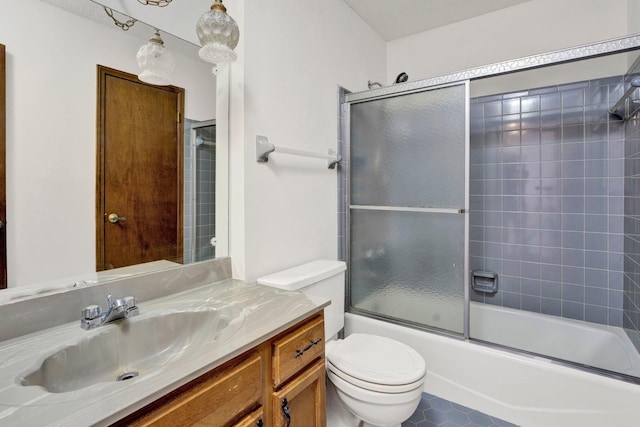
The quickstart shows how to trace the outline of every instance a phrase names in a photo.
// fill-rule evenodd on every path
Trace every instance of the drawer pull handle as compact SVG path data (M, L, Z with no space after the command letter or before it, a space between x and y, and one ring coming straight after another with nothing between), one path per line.
M288 401L286 397L282 400L281 408L282 406L282 411L286 419L286 427L289 427L291 422L290 409L288 406Z
M257 427L263 427L263 421L262 419L258 419L258 420L256 424Z
M322 338L318 338L318 339L310 341L310 343L305 347L301 350L300 349L296 349L296 354L293 358L297 358L303 355L303 354L314 346L318 344L322 341Z

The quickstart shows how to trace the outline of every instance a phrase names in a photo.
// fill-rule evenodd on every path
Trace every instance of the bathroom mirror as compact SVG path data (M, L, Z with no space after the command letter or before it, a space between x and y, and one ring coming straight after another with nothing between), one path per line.
M173 262L158 262L147 265L127 267L124 272L95 274L95 243L97 65L102 65L132 74L139 74L135 55L153 34L154 28L138 20L125 32L115 22L128 23L130 18L116 11L109 17L101 4L88 0L26 0L2 4L0 16L0 42L7 46L7 220L9 289L37 291L88 283L177 265ZM226 163L226 149L219 150L211 134L211 124L222 119L216 115L216 96L227 89L226 83L216 85L216 76L211 73L211 66L197 58L198 46L159 29L165 45L174 55L176 65L172 75L174 85L185 89L185 142L185 161L190 161L198 132L208 135L206 149L215 152L215 164ZM215 234L206 240L216 239L215 256L226 256L227 233L226 164L219 168L225 173L208 174L207 186L216 190L215 199L207 205L216 212ZM185 205L185 226L195 227L195 211ZM193 188L198 180L184 174L185 187ZM161 11L171 15L170 6ZM208 130L202 129L202 124L210 125ZM185 248L191 248L190 242L185 242Z

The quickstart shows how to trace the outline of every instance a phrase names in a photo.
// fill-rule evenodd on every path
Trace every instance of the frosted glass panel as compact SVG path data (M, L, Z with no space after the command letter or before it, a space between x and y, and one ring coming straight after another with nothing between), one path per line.
M465 121L466 93L464 84L449 87L355 104L351 106L351 204L359 205L455 208L464 208L465 194L465 144L466 126Z
M463 333L464 291L464 215L432 213L365 210L353 209L351 213L351 227L352 233L350 261L351 305L356 308L390 317L459 333Z

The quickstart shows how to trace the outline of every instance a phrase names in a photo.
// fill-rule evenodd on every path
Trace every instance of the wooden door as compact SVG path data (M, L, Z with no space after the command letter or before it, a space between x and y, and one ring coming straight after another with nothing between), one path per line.
M97 230L97 271L164 259L182 263L183 255L183 131L184 90L173 86L166 87L154 86L140 82L136 76L98 65L97 210L96 218Z
M296 377L279 391L273 393L273 427L284 427L288 425L298 427L326 427L326 410L325 367L324 358L320 360Z
M5 46L0 44L0 289L7 288L7 269L6 246L6 158L6 75Z

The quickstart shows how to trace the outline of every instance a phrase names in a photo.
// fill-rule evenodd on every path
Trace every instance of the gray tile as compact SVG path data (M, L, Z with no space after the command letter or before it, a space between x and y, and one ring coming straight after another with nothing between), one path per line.
M526 113L526 112L539 111L540 109L540 96L535 95L533 96L528 96L521 98L521 112Z
M510 146L515 146L520 145L520 141L521 141L520 137L521 135L520 130L509 130L503 132L503 136L502 136L504 144Z
M606 289L608 289L608 284L609 280L608 275L608 271L600 269L594 269L588 266L585 269L585 285L590 286Z
M584 267L584 257L585 255L583 250L567 249L562 249L562 263L566 266L580 267Z
M562 142L562 129L560 126L560 116L556 114L554 117L555 120L548 119L548 124L543 120L543 116L541 114L541 125L543 129L541 131L541 144L556 144Z
M584 165L585 169L584 171L585 177L608 177L609 173L608 169L609 163L607 160L599 159L601 160L586 160Z
M570 179L563 179L562 181L563 195L568 196L583 196L585 193L585 180L581 178L572 178Z
M562 271L561 266L557 265L547 264L543 264L540 269L540 276L542 280L548 281L555 282L559 283L562 278Z
M622 326L623 316L623 310L613 309L609 309L608 316L608 325L613 326L620 327Z
M558 213L541 213L540 216L541 228L549 230L561 230L562 226L563 215ZM605 227L607 227L606 219L605 221Z
M505 307L516 309L521 309L520 294L512 293L508 292L504 292L503 295L503 303Z
M562 299L562 286L559 282L553 282L541 281L540 287L541 293L541 297L549 299L558 300Z
M541 178L562 178L562 162L556 161L558 162L541 162Z
M597 306L589 305L585 305L585 321L600 324L608 324L608 311L606 307Z
M506 99L502 101L502 114L505 115L515 114L520 113L521 108L520 103L520 98L516 98L512 99Z
M541 149L539 145L528 145L521 147L521 156L523 162L539 162L541 159Z
M605 251L608 249L609 241L609 235L602 233L585 233L585 249L592 251Z
M541 141L541 132L539 129L535 129L531 128L535 122L530 120L522 123L523 130L521 132L521 145L540 145Z
M577 231L581 232L585 230L585 214L562 214L562 230L567 231Z
M568 301L562 301L562 316L565 317L577 320L584 320L584 304Z
M585 204L584 208L584 212L588 214L607 214L609 209L609 198L604 196L589 196L584 199Z
M550 231L540 231L540 245L546 247L550 246L551 247L561 247L562 241L561 234L556 231L548 230Z
M484 115L485 117L502 115L502 102L500 101L492 101L494 102L490 102L484 103Z
M585 230L592 232L607 232L609 224L608 217L607 215L596 215L587 214L585 217Z
M561 93L548 93L540 96L541 106L543 110L559 109L562 105L562 100Z
M608 269L608 253L601 251L592 251L590 250L585 252L585 266L589 268L596 269Z
M585 273L584 268L578 267L562 266L562 283L568 284L581 285L581 288L584 284L585 278Z
M608 194L608 180L600 178L585 178L585 195L599 195L603 196Z
M562 314L562 302L558 299L541 298L541 313L550 315L561 316Z
M522 305L521 308L523 310L539 313L541 312L541 298L538 296L526 295L522 295L521 300Z
M562 213L585 213L586 206L585 205L585 197L581 196L567 196L565 195L562 199ZM594 213L599 213L598 211Z
M562 250L559 248L555 248L547 247L542 249L540 253L540 262L548 264L559 264L561 259L562 254Z
M607 289L599 288L595 288L591 286L586 286L584 294L584 300L586 304L595 305L603 307L606 307L609 302L609 292Z
M522 175L521 175L523 179L541 178L541 164L537 162L531 162L529 163L523 163L522 166Z
M583 178L585 175L585 161L579 160L574 160L570 161L562 161L562 178Z
M579 249L584 249L584 233L580 232L566 231L562 231L562 248Z

